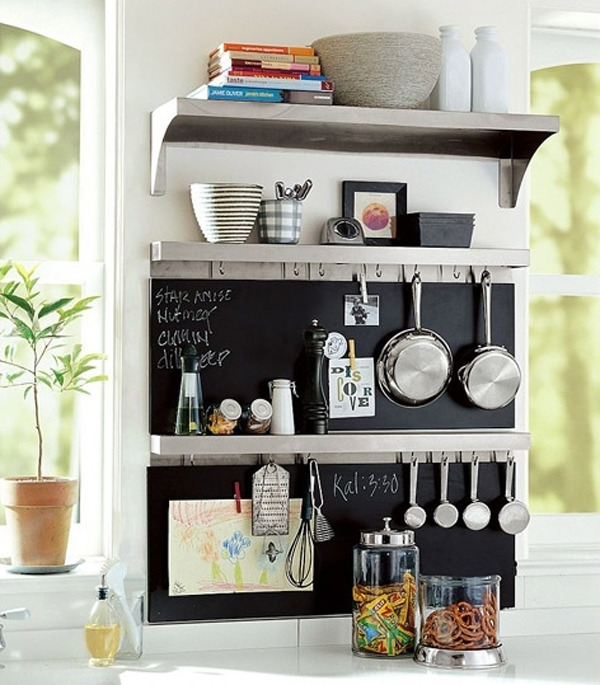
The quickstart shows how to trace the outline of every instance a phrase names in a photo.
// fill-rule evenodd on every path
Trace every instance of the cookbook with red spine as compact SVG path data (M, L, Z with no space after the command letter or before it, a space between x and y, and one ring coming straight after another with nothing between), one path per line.
M321 75L321 65L314 65L303 63L280 62L240 59L226 60L228 61L214 63L214 65L208 68L209 75L222 73L231 69L248 69L274 71L307 73L314 75Z
M258 44L227 42L223 42L209 54L209 58L218 53L230 50L246 52L275 53L297 55L314 55L314 49L309 46L298 46L280 45Z
M319 64L320 60L317 55L300 55L277 53L270 53L242 51L228 50L221 53L212 53L209 57L209 65L221 61L226 61L232 59L242 59L267 60L281 62L294 62L312 64Z

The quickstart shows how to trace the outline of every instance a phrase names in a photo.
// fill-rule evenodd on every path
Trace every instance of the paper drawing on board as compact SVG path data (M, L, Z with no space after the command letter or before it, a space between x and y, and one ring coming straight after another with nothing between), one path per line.
M285 556L300 524L301 499L289 500L290 526L288 535L252 536L252 500L241 500L241 513L237 513L233 500L181 500L169 502L169 596L278 591L298 591L287 579L285 572Z

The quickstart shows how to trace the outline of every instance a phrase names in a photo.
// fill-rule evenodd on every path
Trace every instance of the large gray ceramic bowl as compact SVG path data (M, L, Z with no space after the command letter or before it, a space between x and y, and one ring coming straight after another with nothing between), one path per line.
M427 108L427 100L437 81L441 66L441 39L425 34L404 32L365 32L326 36L311 43L320 59L323 74L334 83L334 104L350 106L409 109Z

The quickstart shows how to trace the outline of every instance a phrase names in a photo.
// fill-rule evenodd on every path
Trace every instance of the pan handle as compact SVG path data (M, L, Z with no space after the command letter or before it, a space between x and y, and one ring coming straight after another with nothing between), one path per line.
M412 283L413 314L414 318L414 327L417 331L421 330L421 283L422 285L421 277L419 272L415 272L413 276Z
M487 348L492 345L491 326L491 275L489 271L484 270L481 277L481 281L483 297L483 308L485 337L485 344Z

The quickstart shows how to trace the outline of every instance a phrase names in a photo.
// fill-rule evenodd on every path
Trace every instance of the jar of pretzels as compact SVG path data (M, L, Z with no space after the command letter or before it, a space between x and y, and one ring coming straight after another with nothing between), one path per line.
M421 576L419 584L420 634L415 660L430 665L458 667L464 668L500 665L505 662L498 633L500 575L469 577L441 576Z
M383 529L361 532L360 543L353 548L353 565L354 581L352 593L353 640L352 647L354 654L361 656L398 657L413 654L415 645L419 551L414 542L414 531L394 531L390 526L391 518L385 517Z

